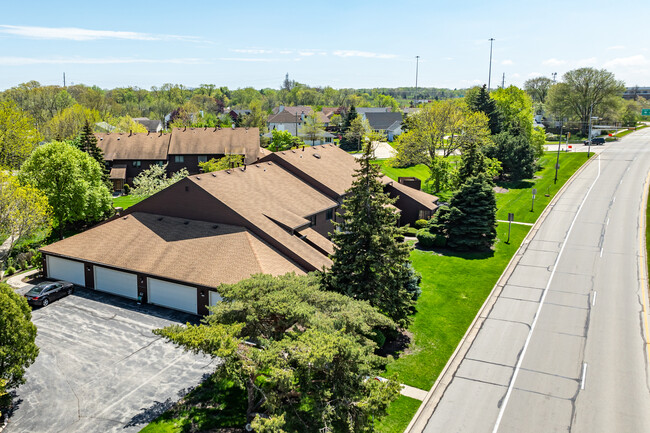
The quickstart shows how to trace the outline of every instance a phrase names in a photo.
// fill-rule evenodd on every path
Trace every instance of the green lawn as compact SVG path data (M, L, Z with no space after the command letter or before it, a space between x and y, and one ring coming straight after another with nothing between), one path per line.
M378 421L375 426L378 433L403 432L408 425L421 403L419 400L404 396L400 396L397 400L390 405L388 411L388 416Z
M138 196L129 195L117 197L113 199L113 207L121 207L125 209L143 200L148 197L142 196Z
M557 154L553 152L548 152L538 161L542 169L535 173L536 179L513 182L499 182L498 186L509 189L509 193L497 194L497 220L507 220L509 211L513 213L515 221L531 223L535 222L543 210L564 183L580 166L586 162L586 153L560 153L560 169L558 173L558 182L554 184L555 165ZM532 188L537 189L534 207L532 201Z

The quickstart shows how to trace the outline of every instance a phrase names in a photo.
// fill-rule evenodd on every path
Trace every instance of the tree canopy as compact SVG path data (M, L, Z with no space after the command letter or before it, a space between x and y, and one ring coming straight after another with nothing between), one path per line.
M0 332L0 395L10 389L14 388L23 383L25 370L33 363L38 355L39 350L35 343L37 328L31 321L31 309L27 303L26 299L17 293L8 284L0 283Z
M587 68L580 68L566 72L563 76L563 81L551 87L549 91L547 102L550 113L556 116L569 117L580 122L583 135L587 134L589 116L602 117L620 102L620 97L625 89L623 82L616 80L614 74L603 69Z
M8 237L10 244L6 254L8 254L17 242L34 235L39 232L44 231L48 233L51 228L51 210L46 196L40 191L30 185L22 185L15 176L0 170L0 234ZM0 262L5 258L0 255Z
M155 164L144 170L137 176L133 180L133 184L132 195L141 196L150 196L168 187L189 175L189 173L186 168L183 168L177 172L173 173L171 177L167 177L167 164L161 165Z
M383 185L379 180L380 166L372 163L370 142L364 145L364 153L360 160L360 168L356 170L351 188L347 191L341 208L343 213L335 224L336 230L330 235L334 246L334 253L331 257L333 263L330 269L320 274L324 287L360 300L366 300L401 326L406 327L410 321L409 316L412 312L419 293L420 277L413 270L410 260L410 249L409 245L397 239L400 234L397 224L399 215L392 206L397 199L392 199L384 192Z
M45 194L52 209L54 224L60 228L61 236L65 224L79 221L90 222L100 220L111 212L112 202L109 190L103 180L102 168L96 160L84 152L68 144L56 141L38 147L29 157L22 166L19 175L21 182L32 185Z
M242 166L244 162L244 156L236 154L231 154L217 159L213 158L205 162L199 162L199 166L205 173L223 170L230 168Z
M391 380L384 382L368 379L375 376L386 361L373 353L376 345L373 340L376 328L394 328L394 323L380 314L366 302L355 300L339 294L321 290L315 277L290 274L278 277L259 274L238 283L218 287L223 300L211 308L212 314L204 318L200 325L173 325L153 332L191 350L222 358L223 364L216 372L248 391L247 419L261 431L287 432L300 431L316 433L325 429L334 432L351 432L372 431L373 418L385 415L388 404L399 394L399 384Z
M36 128L34 120L29 114L20 109L13 101L0 101L0 169L17 169L35 148L42 139L41 135Z
M304 122L299 132L305 139L310 141L313 146L317 139L321 138L325 131L323 123L320 122L317 112L315 112L310 115L306 117Z

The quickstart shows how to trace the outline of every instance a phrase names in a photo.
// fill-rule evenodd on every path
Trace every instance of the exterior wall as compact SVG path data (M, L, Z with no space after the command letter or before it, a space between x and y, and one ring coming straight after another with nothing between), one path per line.
M421 190L421 181L419 178L413 177L398 177L398 181L399 183L417 190Z
M126 183L132 186L133 179L139 175L143 171L160 162L164 163L167 161L161 160L140 160L141 164L138 168L133 165L134 160L112 160L112 166L122 164L126 165Z
M269 123L269 131L271 131L275 129L279 131L289 131L292 135L297 136L297 133L299 129L302 124L299 122L298 124L294 123Z
M326 219L327 211L320 213L316 215L316 225L310 227L323 236L329 238L328 234L334 231L334 226L331 219ZM336 208L332 213L332 218L335 216Z
M408 224L413 225L420 217L420 211L426 211L429 218L431 217L433 212L415 200L405 195L401 194L395 189L388 186L386 190L390 197L397 199L395 206L400 209L400 214L399 225L402 226Z

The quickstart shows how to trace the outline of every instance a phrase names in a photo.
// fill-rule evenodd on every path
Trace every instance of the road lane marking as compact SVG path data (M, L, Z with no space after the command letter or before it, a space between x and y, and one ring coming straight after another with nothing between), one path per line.
M610 217L609 219L608 217L606 225L608 226L610 221Z
M584 390L585 386L585 382L587 366L587 363L583 363L583 367L581 383L581 390Z
M600 253L600 257L602 258L603 253L603 249L601 246Z
M592 301L592 306L596 306L595 305L597 294L597 292L594 292L594 295Z
M646 215L648 196L650 177L650 173L649 171L644 185L644 189L639 218L639 241L640 245L639 256L639 267L641 274L640 278L642 287L643 309L644 322L645 326L646 346L646 352L648 359L649 364L650 362L650 329L648 323L648 309L647 305L648 293L646 245L647 240L645 236L646 226Z
M614 197L612 203L615 203L616 197Z
M493 433L497 433L504 413L511 395L519 372L538 320L552 281L565 248L568 239L574 227L581 210L600 176L601 172L601 165L599 155L597 155L598 161L598 173L582 201L567 232L560 251L555 262L549 279L543 293L537 310L530 328L524 345L516 365L496 421L493 429Z

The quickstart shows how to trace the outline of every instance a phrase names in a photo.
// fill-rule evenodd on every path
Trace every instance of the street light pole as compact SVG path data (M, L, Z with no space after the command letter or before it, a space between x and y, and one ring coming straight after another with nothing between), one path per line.
M490 53L489 70L488 89L487 88L489 94L490 91L491 79L491 73L492 55L493 41L495 40L494 38L490 38L489 40L490 42Z
M587 157L589 160L590 154L590 149L592 141L592 118L593 106L593 102L590 107L589 122L589 126L588 133L589 137L588 138L588 153Z
M417 107L418 87L418 79L419 61L419 57L421 56L416 56L416 68L415 87L415 107Z

